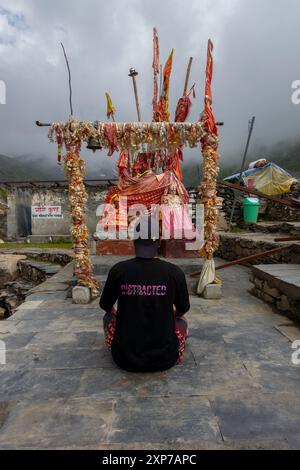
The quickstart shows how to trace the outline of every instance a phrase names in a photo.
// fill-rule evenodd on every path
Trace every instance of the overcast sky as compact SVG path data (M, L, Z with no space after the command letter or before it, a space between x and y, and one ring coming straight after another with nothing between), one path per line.
M284 140L300 138L300 107L291 103L291 83L300 77L299 25L300 11L300 0L50 0L0 0L0 79L5 81L7 86L7 105L0 105L0 154L17 155L34 152L55 157L56 148L48 142L46 129L37 129L34 124L37 119L48 122L67 119L69 114L68 102L67 73L59 41L65 44L72 71L74 115L80 119L105 120L105 90L109 91L117 110L117 121L136 119L131 80L128 76L128 69L133 66L139 71L138 84L143 120L151 120L152 80L152 29L155 25L160 33L161 61L165 61L173 46L175 50L170 96L172 115L183 89L185 71L189 55L194 57L191 82L196 82L196 97L190 119L197 119L203 107L206 49L209 36L213 41L215 65L213 88L215 117L226 122L220 133L222 158L228 160L243 149L247 134L248 121L254 114L257 118L252 145L268 145Z

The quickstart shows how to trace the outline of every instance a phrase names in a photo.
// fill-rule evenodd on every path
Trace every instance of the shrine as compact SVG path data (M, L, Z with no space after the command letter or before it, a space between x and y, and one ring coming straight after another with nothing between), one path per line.
M206 286L215 282L214 253L218 247L219 239L216 227L217 215L217 201L216 186L218 171L218 131L212 110L213 44L208 40L204 108L198 122L187 122L192 103L190 94L194 93L195 84L189 89L189 78L193 58L189 61L183 93L177 104L174 120L170 120L169 103L169 92L174 52L173 49L163 69L159 65L159 44L157 31L154 27L153 44L153 81L152 122L142 122L138 96L135 69L130 69L130 76L133 80L138 122L116 122L115 118L116 110L107 92L107 122L78 121L74 116L71 102L71 115L65 123L50 123L49 137L51 142L56 142L58 147L58 162L63 161L68 187L72 221L71 233L73 241L75 266L74 270L78 286L89 288L92 299L98 295L99 287L94 275L90 252L91 235L87 229L85 217L88 200L84 182L85 172L85 163L79 153L84 142L94 152L101 149L107 149L110 157L116 152L120 154L117 163L119 183L110 187L106 199L106 203L95 234L96 251L97 255L110 254L133 254L133 244L130 234L139 215L147 213L158 218L161 228L161 256L168 256L172 252L179 257L203 257L204 261L197 291L200 295ZM197 239L197 228L193 224L187 209L188 193L183 183L181 164L185 147L199 148L203 156L202 180L199 184L199 202L204 206L204 242L196 250L184 251L184 243ZM67 154L62 158L63 147ZM47 125L37 122L39 126Z

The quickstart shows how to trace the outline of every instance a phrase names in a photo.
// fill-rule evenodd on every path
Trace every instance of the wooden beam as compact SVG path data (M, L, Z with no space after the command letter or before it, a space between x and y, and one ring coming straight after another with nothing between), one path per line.
M243 258L223 264L216 267L216 270L219 270L236 265L237 265L248 262L253 261L260 258L270 256L272 255L286 250L292 248L292 247L288 245L288 246L281 247L270 250L252 255L247 257ZM190 277L196 277L201 274L201 271L199 271L191 274L190 273Z
M283 242L296 241L300 241L300 236L293 236L295 237L281 238L277 238L273 240L276 242Z
M190 75L192 64L193 59L191 56L188 63L188 65L185 78L185 82L183 95L185 96L187 94L189 81Z

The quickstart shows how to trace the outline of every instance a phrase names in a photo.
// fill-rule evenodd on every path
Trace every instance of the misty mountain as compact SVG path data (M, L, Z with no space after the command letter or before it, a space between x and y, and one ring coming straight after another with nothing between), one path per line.
M13 181L30 180L30 172L27 168L20 164L15 162L13 158L2 155L0 155L0 181Z
M14 181L60 180L65 179L64 175L63 166L58 165L56 157L50 158L42 154L35 154L33 153L12 157L0 155L0 181ZM247 157L246 168L250 162L259 158L266 158L271 161L276 163L296 177L300 177L300 141L298 142L282 142L273 147L264 147L262 146L251 151ZM113 179L117 177L116 165L117 155L111 158L107 157L106 152L97 152L94 154L83 149L82 156L86 163L87 179L100 179L104 178ZM198 153L185 161L183 165L184 183L189 187L198 185L201 177L202 160ZM230 158L221 155L220 166L220 178L224 177L237 172L240 170L242 154L240 155L231 155Z
M0 155L0 181L22 181L55 180L61 180L65 179L63 165L58 165L56 155L53 159L41 154L25 154L15 157L9 157L4 155ZM106 156L96 154L84 157L86 162L87 178L89 179L116 178L116 172L114 162L110 159L106 160Z
M254 161L260 158L265 158L270 161L275 163L290 173L295 177L300 179L300 141L298 142L282 142L271 147L263 146L258 147L250 151L247 157L245 168L247 169L250 162ZM185 162L183 165L184 183L188 187L198 186L201 177L202 167L202 160L197 157ZM243 154L239 155L223 156L221 153L220 166L220 179L239 172L241 168L242 158Z
M291 143L283 142L279 143L271 147L263 146L258 147L250 151L246 161L245 169L247 169L250 162L263 158L275 163L290 173L296 178L300 178L300 141L296 142L289 142ZM227 164L221 160L220 169L220 176L223 177L240 172L242 160L242 155L238 156L235 156L230 159L230 164Z

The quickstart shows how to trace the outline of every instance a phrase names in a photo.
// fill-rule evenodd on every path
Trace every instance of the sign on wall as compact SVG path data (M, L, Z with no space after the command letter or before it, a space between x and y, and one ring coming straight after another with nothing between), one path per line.
M45 219L45 218L50 219L58 219L63 218L61 206L47 206L41 205L39 206L32 206L31 210L32 218Z

